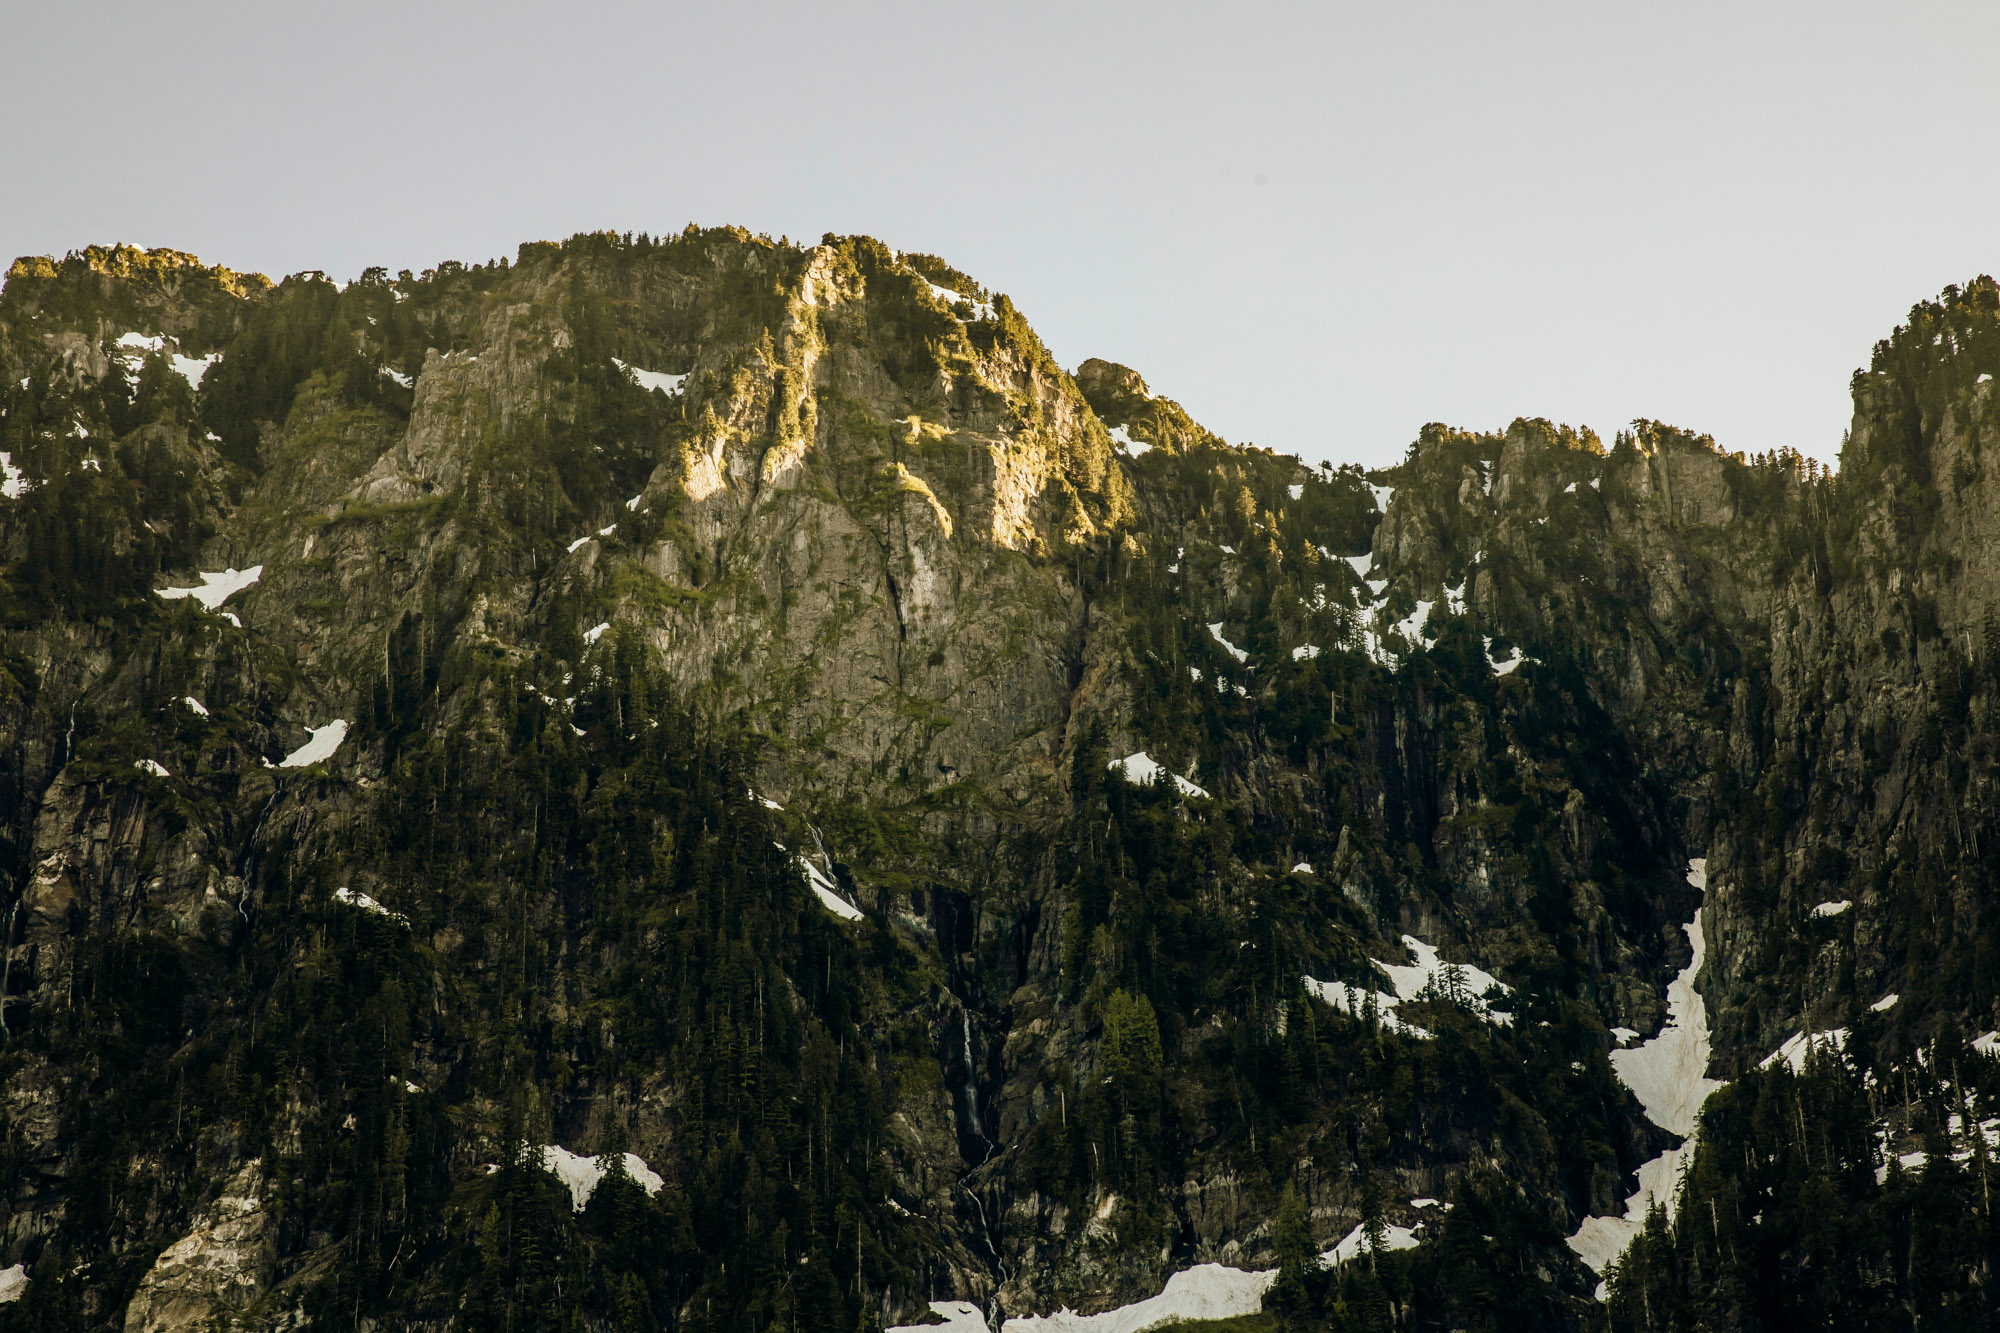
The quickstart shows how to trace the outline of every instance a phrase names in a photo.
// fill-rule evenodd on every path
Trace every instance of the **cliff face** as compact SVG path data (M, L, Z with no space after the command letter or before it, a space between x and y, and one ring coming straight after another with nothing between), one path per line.
M30 1280L10 1315L53 1327L326 1324L856 1327L953 1295L1010 1315L1135 1300L1198 1261L1266 1268L1364 1227L1419 1228L1402 1264L1445 1264L1477 1282L1399 1305L1399 1320L1582 1322L1595 1281L1561 1242L1587 1215L1619 1212L1635 1168L1669 1143L1611 1072L1612 1029L1657 1030L1697 903L1684 863L1709 857L1707 992L1722 1076L1756 1064L1793 1030L1852 1026L1877 1060L1910 1058L1937 1027L1993 1024L1982 919L1992 543L1990 286L1921 309L1856 382L1856 424L1838 481L1647 422L1613 444L1533 420L1492 436L1428 427L1400 467L1373 479L1221 442L1123 366L1057 367L1013 306L938 260L847 237L808 247L697 231L524 246L515 264L270 285L167 252L105 251L17 263L0 298L6 598L0 657L0 848L7 870L4 1253ZM1478 996L1449 968L1395 1012L1357 1001L1429 949L1505 984ZM579 1195L557 1181L572 1153L609 1176Z

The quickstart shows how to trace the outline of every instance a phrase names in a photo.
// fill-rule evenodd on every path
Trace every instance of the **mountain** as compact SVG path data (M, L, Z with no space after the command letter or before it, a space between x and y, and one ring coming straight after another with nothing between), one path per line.
M1613 441L1532 419L1490 434L1427 426L1394 469L1323 468L1218 438L1126 366L1060 367L1013 304L938 258L835 235L814 246L694 229L525 244L514 262L278 282L123 245L15 262L0 293L0 857L7 871L0 985L0 1329L967 1329L1135 1333L1173 1316L1235 1329L1988 1327L1999 1240L1988 1181L2000 1100L2000 787L2000 289L1986 277L1917 306L1854 379L1855 420L1836 472L1642 420Z

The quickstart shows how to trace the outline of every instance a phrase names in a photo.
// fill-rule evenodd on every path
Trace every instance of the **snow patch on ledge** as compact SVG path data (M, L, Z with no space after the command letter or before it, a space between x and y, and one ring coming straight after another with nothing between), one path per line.
M334 891L333 897L338 902L357 909L386 917L407 926L408 921L407 917L384 906L370 895L342 885Z
M1802 1031L1793 1034L1779 1048L1759 1064L1759 1069L1770 1069L1782 1061L1795 1073L1802 1072L1809 1053L1814 1049L1833 1054L1843 1053L1850 1029L1843 1027L1808 1034Z
M0 1270L0 1305L20 1300L25 1294L30 1280L27 1275L24 1264L18 1263Z
M148 758L136 761L134 767L156 778L167 778L171 775L168 770L156 760Z
M210 611L218 609L228 598L259 581L264 566L260 564L241 571L231 568L216 573L200 572L204 584L199 587L168 587L155 590L157 595L169 601L192 597Z
M1136 457L1148 452L1153 446L1149 443L1132 438L1126 426L1121 425L1109 432L1111 439L1116 447Z
M1452 964L1442 961L1436 947L1406 933L1400 939L1417 956L1414 964L1390 964L1371 959L1393 987L1393 992L1370 990L1341 982L1323 982L1308 976L1303 979L1307 991L1339 1011L1359 1018L1366 1014L1371 999L1379 1022L1391 1031L1417 1039L1429 1039L1430 1031L1402 1019L1398 1011L1403 1003L1448 995L1454 990L1472 1011L1489 1023L1512 1026L1513 1015L1492 1010L1486 996L1496 990L1504 996L1512 991L1486 971L1468 964Z
M1852 905L1851 900L1842 900L1835 902L1822 902L1811 909L1810 916L1817 918L1837 916L1848 911Z
M1248 1271L1213 1263L1197 1265L1171 1275L1159 1295L1095 1315L1080 1315L1066 1308L1052 1315L1014 1317L1005 1321L1002 1333L1137 1333L1183 1323L1235 1318L1260 1313L1264 1298L1277 1277L1277 1270ZM1364 1227L1358 1225L1334 1247L1318 1256L1322 1265L1333 1266L1347 1262L1370 1249ZM1383 1227L1382 1251L1407 1250L1420 1244L1413 1229L1390 1225ZM983 1321L958 1325L953 1333L983 1327ZM893 1333L920 1333L923 1327L936 1331L937 1325L889 1331Z
M1247 662L1248 652L1236 646L1223 635L1222 629L1225 622L1217 621L1206 625L1209 634L1240 663Z
M1276 1277L1276 1270L1252 1272L1215 1264L1201 1264L1171 1275L1160 1294L1132 1304L1086 1317L1066 1308L1052 1315L1009 1318L1004 1322L1003 1333L1139 1333L1173 1323L1232 1318L1261 1312L1263 1299Z
M831 879L807 858L799 857L800 864L804 867L811 888L823 906L837 916L850 921L864 920L864 913L840 895Z
M557 1145L546 1145L540 1149L535 1159L540 1168L557 1176L570 1192L575 1212L582 1212L596 1188L608 1172L607 1154L590 1157L575 1154ZM649 1196L656 1195L665 1182L639 1155L627 1152L622 1155L626 1172Z
M348 730L348 723L343 719L336 719L327 725L316 728L308 728L310 739L279 762L277 767L284 768L302 767L328 760L343 742Z
M981 1310L970 1302L956 1301L933 1301L928 1304L934 1314L941 1316L944 1322L897 1326L887 1329L885 1333L989 1333L989 1327ZM892 1201L892 1205L905 1212L897 1205Z
M613 363L641 388L648 391L657 390L670 394L677 393L686 379L686 374L675 375L635 367L614 356Z
M1107 768L1120 772L1126 780L1136 785L1148 785L1158 780L1163 773L1171 778L1178 792L1184 796L1208 797L1210 793L1188 780L1172 773L1142 750L1120 759L1111 760Z

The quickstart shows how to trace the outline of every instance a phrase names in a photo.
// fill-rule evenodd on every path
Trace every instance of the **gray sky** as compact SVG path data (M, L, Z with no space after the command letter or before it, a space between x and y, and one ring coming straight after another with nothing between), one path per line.
M1847 419L1847 377L1915 301L2000 264L2000 4L1640 3L934 4L191 3L9 6L0 15L0 122L11 128L0 200L0 253L59 253L94 241L165 245L272 276L315 267L338 277L512 254L519 241L594 229L672 231L693 220L800 238L855 231L942 256L1015 300L1066 365L1094 355L1125 362L1223 436L1333 461L1394 462L1424 421L1494 429L1525 413L1612 431L1641 415L1712 433L1728 449L1791 447L1832 459Z

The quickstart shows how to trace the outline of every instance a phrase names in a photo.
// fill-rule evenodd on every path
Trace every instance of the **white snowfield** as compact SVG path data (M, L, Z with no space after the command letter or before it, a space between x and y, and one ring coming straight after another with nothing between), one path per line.
M677 393L686 379L686 374L675 375L638 368L614 357L613 363L643 389L648 391L659 390L669 394Z
M845 920L858 921L864 919L864 913L841 896L830 879L806 857L799 857L800 862L804 868L813 891L823 905L831 912Z
M24 1264L17 1263L9 1267L0 1270L0 1304L18 1301L25 1295L29 1283Z
M1400 1004L1416 1000L1429 989L1435 994L1450 985L1447 969L1456 968L1460 993L1474 1013L1492 1024L1512 1026L1512 1014L1493 1011L1486 997L1494 989L1504 996L1512 991L1486 971L1469 964L1449 964L1440 959L1438 948L1406 933L1400 939L1417 956L1414 964L1391 964L1371 959L1393 986L1393 993L1356 987L1340 981L1324 982L1308 976L1303 979L1307 991L1339 1011L1358 1017L1364 1014L1372 995L1379 1023L1390 1030L1420 1040L1433 1036L1428 1030L1403 1020L1398 1012Z
M1358 1224L1334 1249L1321 1254L1322 1264L1336 1265L1357 1257L1369 1248L1364 1226ZM1414 1248L1419 1244L1413 1229L1394 1225L1385 1225L1382 1229L1383 1234L1382 1251L1392 1251Z
M284 768L301 767L326 761L335 753L347 734L348 724L344 719L336 719L326 725L316 728L308 728L310 739L279 762L277 767Z
M386 907L367 893L354 890L346 886L341 886L335 890L333 896L336 901L348 906L392 919L404 925L408 924L407 917Z
M1122 425L1108 432L1115 446L1135 457L1140 456L1150 450L1153 446L1145 441L1137 440L1130 436L1127 427Z
M182 700L188 710L200 716L205 717L209 716L209 710L199 701L190 695Z
M258 582L264 567L260 564L241 571L231 568L216 573L200 572L204 584L199 587L172 587L156 589L156 594L167 600L176 600L192 597L210 611L217 610L229 597Z
M166 778L170 776L169 771L157 761L152 759L143 759L135 762L135 767L144 772L156 778Z
M1352 568L1356 576L1364 579L1373 565L1374 558L1372 552L1367 554L1344 557L1345 562Z
M177 351L169 355L172 368L197 390L205 373L221 357L218 352L199 358L188 357ZM123 357L165 352L169 340L163 335L146 336L132 331L118 337L115 344ZM128 379L136 379L138 371L136 365L126 365L125 370Z
M1495 658L1492 653L1492 637L1484 637L1485 651L1490 668L1495 675L1502 676L1510 674L1520 666L1526 659L1518 647L1513 649L1511 657L1504 659Z
M1208 797L1210 793L1188 780L1172 773L1142 750L1126 757L1110 761L1107 767L1121 772L1126 779L1136 785L1147 785L1158 780L1163 773L1171 778L1178 792L1183 796Z
M0 496L10 499L18 499L29 486L23 471L13 463L10 452L0 452Z
M541 1168L557 1176L571 1193L574 1211L582 1213L596 1188L608 1172L607 1154L590 1157L574 1154L556 1144L540 1148L537 1160ZM649 1168L646 1162L634 1153L622 1153L626 1173L651 1197L663 1187L663 1178Z
M1231 1318L1260 1313L1264 1297L1277 1277L1277 1270L1247 1271L1213 1263L1198 1265L1171 1275L1160 1295L1087 1317L1066 1309L1051 1315L1015 1317L1005 1321L1002 1333L1136 1333L1185 1322ZM1364 1227L1357 1225L1341 1242L1318 1257L1324 1266L1339 1265L1369 1249ZM1383 1251L1410 1249L1419 1244L1413 1229L1392 1225L1383 1227ZM960 1327L968 1331L975 1326L969 1323Z
M175 352L171 357L172 368L188 382L191 388L198 389L207 370L220 359L220 353L213 353L201 358L191 358Z
M1225 622L1217 621L1206 625L1209 635L1240 663L1247 662L1248 652L1236 646L1223 635L1222 629Z
M1835 1055L1843 1053L1850 1029L1843 1027L1808 1034L1802 1031L1792 1035L1778 1049L1759 1064L1759 1069L1770 1069L1780 1062L1787 1064L1794 1073L1802 1072L1810 1051L1816 1050Z
M1850 900L1842 900L1837 902L1823 902L1817 905L1811 910L1810 915L1816 918L1837 916L1846 912L1853 906Z
M924 279L931 295L948 309L953 309L961 303L971 306L974 320L990 320L994 318L993 307L989 304L978 302L954 290Z
M1691 961L1668 987L1668 1020L1658 1035L1634 1048L1613 1050L1609 1058L1620 1081L1630 1088L1653 1123L1683 1137L1682 1143L1639 1167L1639 1189L1628 1198L1624 1217L1588 1217L1567 1243L1592 1270L1602 1274L1639 1232L1654 1201L1660 1202L1671 1218L1676 1207L1678 1182L1683 1163L1692 1159L1700 1110L1710 1094L1725 1084L1707 1077L1710 1043L1706 1006L1693 984L1705 959L1705 940L1699 910L1686 928L1692 951ZM1706 859L1690 860L1686 881L1696 889L1707 889Z
M1370 483L1368 487L1375 500L1378 509L1385 514L1395 489L1389 486L1378 485Z
M942 1317L943 1323L898 1326L887 1329L885 1333L989 1333L989 1327L981 1310L971 1303L959 1301L932 1301L929 1306L932 1312Z
M1887 995L1870 1006L1871 1012L1885 1012L1896 1005L1900 997L1896 992Z

